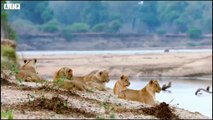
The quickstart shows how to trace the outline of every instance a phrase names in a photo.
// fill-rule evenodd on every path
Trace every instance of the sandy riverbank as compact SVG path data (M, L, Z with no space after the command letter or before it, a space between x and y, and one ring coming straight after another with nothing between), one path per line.
M211 77L212 69L212 52L201 52L199 53L172 53L150 54L145 54L141 55L137 54L129 55L114 55L110 54L100 55L32 55L23 56L27 59L30 58L37 58L38 60L37 69L39 74L47 78L51 78L55 71L62 67L69 67L73 69L75 75L84 75L94 70L101 70L106 69L110 71L110 77L114 77L116 78L123 74L129 75L131 77L144 77L148 76L148 77L171 76L203 76L203 75ZM21 55L19 56L20 60L20 64L23 64Z

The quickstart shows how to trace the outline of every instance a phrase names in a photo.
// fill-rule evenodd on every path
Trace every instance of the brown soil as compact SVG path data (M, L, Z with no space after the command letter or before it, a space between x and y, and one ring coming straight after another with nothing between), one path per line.
M144 108L136 109L128 109L112 103L106 102L103 103L94 99L86 98L84 98L73 91L69 91L69 92L57 89L54 89L47 86L43 86L35 88L29 87L31 86L26 86L22 85L22 87L16 87L15 89L27 90L32 91L40 91L44 90L46 92L50 92L55 93L58 95L64 95L68 96L77 97L80 99L85 99L89 101L91 101L97 104L103 105L106 110L105 113L107 114L113 111L118 112L116 113L130 112L136 115L142 114L151 115L161 119L179 119L173 112L172 114L172 110L169 106L169 105L164 102L157 106L153 107L146 108L142 106ZM97 116L98 115L93 112L87 112L84 110L79 109L70 107L71 106L64 105L68 103L68 101L61 98L57 96L55 96L50 99L44 98L45 97L36 98L35 100L26 102L24 103L14 105L10 105L9 109L10 108L16 108L20 110L34 110L32 111L38 110L45 109L56 112L58 114L72 114L70 113L80 114L88 118L93 118Z
M143 112L150 115L153 115L161 119L169 119L167 120L174 119L179 119L179 117L172 112L174 110L170 108L168 103L167 105L165 102L161 102L163 103L159 103L161 104L154 107L148 108L143 108Z
M74 113L78 115L83 115L83 116L88 118L95 117L96 115L95 113L87 112L80 109L69 107L71 106L67 106L68 103L67 100L63 100L63 99L57 96L55 96L50 99L44 98L38 98L32 101L29 101L29 102L16 105L11 105L11 107L20 109L21 110L29 110L33 111L38 110L45 109L56 112L58 114L70 114Z
M173 111L174 111L173 109L169 107L169 104L167 104L164 102L163 102L158 105L153 107L149 107L145 108L145 107L138 109L120 109L116 111L120 113L123 112L131 112L135 114L140 114L153 115L158 118L163 119L169 119L167 120L174 119L180 119L177 115L172 112Z

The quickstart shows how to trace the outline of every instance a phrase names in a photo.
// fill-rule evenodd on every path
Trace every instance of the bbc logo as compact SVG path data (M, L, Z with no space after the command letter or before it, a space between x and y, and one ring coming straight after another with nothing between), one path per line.
M5 3L4 6L4 10L20 10L21 8L21 7L20 3Z

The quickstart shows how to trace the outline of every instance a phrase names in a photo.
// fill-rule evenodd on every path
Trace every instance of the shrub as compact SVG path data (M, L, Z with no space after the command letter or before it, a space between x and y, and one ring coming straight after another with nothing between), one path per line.
M122 25L121 21L117 20L114 20L109 23L109 27L108 31L111 32L118 32L119 30L122 26Z
M60 23L56 20L52 20L48 22L43 26L43 31L46 32L55 33L53 32L58 32L59 30Z
M69 27L65 28L61 31L61 33L62 37L66 39L68 41L69 41L73 38L72 31Z
M158 36L159 34L160 36L165 34L167 32L163 29L158 29L157 32Z
M14 49L11 47L1 45L1 52L2 56L6 57L14 63L16 63L17 59L16 53L15 49Z
M68 28L72 31L70 32L88 32L89 30L89 26L85 23L74 23L70 26L69 27L71 28Z
M5 38L8 38L12 40L16 40L17 38L17 34L16 33L12 28L8 22L8 17L7 13L3 11L2 13L1 11L1 26L2 28L5 32Z
M188 32L187 32L189 37L193 39L197 39L201 38L202 34L202 31L198 28L193 27L189 29Z
M21 19L20 18L18 19L12 23L14 29L20 34L26 34L36 32L38 32L38 30L34 24L33 26L33 23L27 20Z
M105 32L107 29L107 25L104 23L101 23L94 25L92 29L93 32Z

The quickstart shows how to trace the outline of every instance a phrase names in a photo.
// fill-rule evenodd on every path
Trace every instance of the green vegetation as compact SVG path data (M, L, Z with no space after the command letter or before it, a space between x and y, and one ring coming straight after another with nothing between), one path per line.
M58 85L60 86L58 87L62 87L64 83L64 80L67 78L64 77L62 78L61 78L56 81L53 82Z
M148 33L152 33L160 35L167 33L184 33L188 34L191 38L195 39L200 37L204 33L212 33L212 10L211 1L144 1L143 5L139 5L137 1L68 1L64 2L52 1L45 1L41 2L35 1L24 1L20 2L22 6L21 11L12 11L8 12L10 15L10 21L14 24L14 28L17 29L15 25L20 24L16 20L21 18L34 26L39 25L41 29L45 32L55 33L58 32L62 32L61 36L70 41L72 37L72 33L81 32L113 32L111 33L123 32ZM22 30L24 31L26 26L23 26Z
M94 25L92 29L93 32L106 32L107 30L107 26L108 28L107 24L103 23L99 23L99 24Z
M14 75L19 73L19 69L18 69L16 64L12 64L10 68L10 69Z
M70 26L69 27L72 33L73 32L85 32L89 31L89 26L85 23L74 23Z
M44 32L48 32L52 33L60 31L59 30L60 23L56 20L55 19L48 22L44 25L43 24L43 28L42 28Z
M109 25L109 32L118 32L121 27L122 27L122 23L118 20L114 20L110 22Z
M7 110L5 111L1 111L1 118L5 118L3 119L7 118L5 119L12 120L13 118L13 111L11 110Z
M158 35L163 35L167 32L163 29L158 29L157 32Z
M198 39L201 38L202 34L202 31L198 28L192 27L194 28L190 28L188 31L188 34L190 38L194 39Z
M12 47L1 45L1 68L4 69L10 69L11 67L11 65L16 64L17 64L17 58L15 49L12 48Z
M61 34L67 41L71 41L73 37L72 33L72 29L71 31L70 27L68 27L64 28L61 32Z
M8 22L8 15L6 11L1 11L1 28L4 32L5 37L4 35L4 37L12 40L16 40L17 38L16 32L14 31ZM1 7L3 3L6 3L1 1Z

